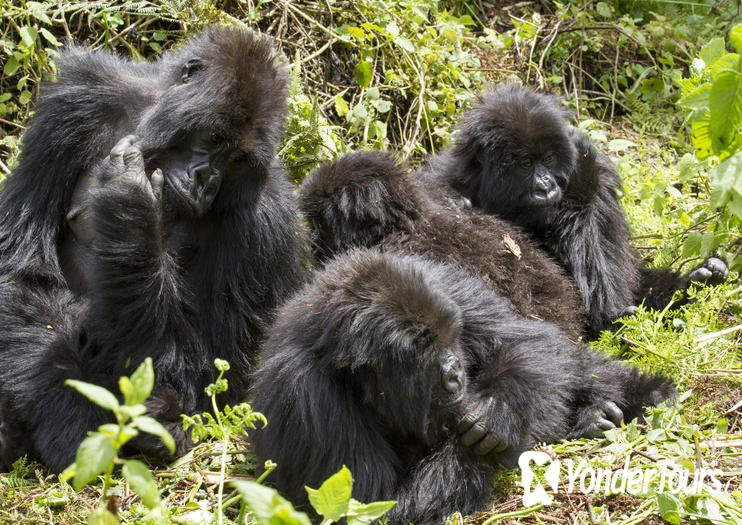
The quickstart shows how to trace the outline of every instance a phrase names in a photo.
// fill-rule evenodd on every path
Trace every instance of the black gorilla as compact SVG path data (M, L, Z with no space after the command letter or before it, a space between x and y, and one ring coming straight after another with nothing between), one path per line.
M692 282L721 283L729 273L726 264L718 258L709 258L684 277L665 269L657 270L644 268L638 255L628 243L629 230L618 199L621 181L610 160L595 149L589 139L579 131L569 128L567 115L556 98L513 85L502 85L485 92L474 107L463 115L453 147L431 161L429 167L432 176L469 199L474 206L521 226L536 237L572 274L582 294L592 333L596 333L643 301L648 306L661 309L669 302L676 290L683 290Z
M316 487L345 463L354 476L354 497L362 501L397 500L389 516L391 523L440 524L445 516L457 510L468 513L483 509L489 500L491 475L496 464L515 465L519 454L539 442L552 442L561 438L598 434L623 419L641 416L641 407L673 397L674 388L659 377L645 375L568 342L552 324L520 318L479 280L456 268L409 256L401 257L372 250L352 250L327 264L303 290L279 310L262 350L254 384L254 407L267 416L268 425L253 436L259 460L277 460L278 467L269 479L295 503L307 502L304 484Z
M285 112L286 72L270 42L246 31L218 27L204 33L153 63L131 62L108 53L72 48L60 57L58 82L45 85L37 112L24 137L20 164L6 183L0 199L0 467L5 468L21 454L28 453L56 472L73 461L75 450L87 432L110 417L63 383L67 377L103 385L117 393L117 377L129 373L147 356L153 356L157 382L149 404L150 412L175 434L179 453L190 443L180 427L179 413L208 409L203 388L215 378L213 358L225 358L232 364L227 403L244 400L260 336L270 321L273 307L301 283L304 256L292 190L274 159ZM162 452L161 447L142 439L138 445L154 456Z
M321 260L354 247L379 247L409 254L420 254L437 261L456 265L483 279L495 292L508 299L515 312L525 317L533 317L556 323L572 338L577 339L584 331L584 312L573 284L560 267L518 228L496 218L471 210L460 210L439 191L428 191L415 174L406 173L389 154L381 152L358 152L319 167L303 184L300 190L300 206L310 225L316 250Z

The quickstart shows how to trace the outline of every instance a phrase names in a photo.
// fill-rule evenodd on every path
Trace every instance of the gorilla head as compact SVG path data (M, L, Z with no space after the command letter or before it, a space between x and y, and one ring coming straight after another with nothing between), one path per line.
M567 114L561 108L557 99L527 90L515 85L503 85L482 93L474 109L463 116L452 152L460 164L457 178L453 182L454 188L471 197L472 205L508 219L515 218L539 221L562 199L575 167L577 152L567 125Z

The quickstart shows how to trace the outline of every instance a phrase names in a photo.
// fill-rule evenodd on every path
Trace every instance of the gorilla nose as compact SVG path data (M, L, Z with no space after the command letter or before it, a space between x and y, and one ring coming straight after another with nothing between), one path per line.
M218 170L211 167L208 162L194 167L190 171L190 177L192 182L191 195L194 208L198 215L201 215L210 209L220 188L222 178Z
M542 205L547 205L557 202L561 197L561 190L554 179L550 177L539 177L535 182L532 193L532 197L535 202Z
M460 361L454 358L445 363L442 368L442 385L445 390L451 393L456 393L462 390L464 386L464 381L463 370Z

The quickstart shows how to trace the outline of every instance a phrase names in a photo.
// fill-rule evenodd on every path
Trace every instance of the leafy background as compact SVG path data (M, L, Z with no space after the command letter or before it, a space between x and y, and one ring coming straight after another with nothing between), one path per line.
M41 80L55 76L55 51L69 41L149 60L211 22L243 25L274 37L292 71L291 96L280 155L293 181L300 182L320 162L355 149L392 149L412 167L448 144L457 118L487 82L520 81L563 96L574 112L575 124L614 160L625 182L622 202L633 231L633 243L649 263L685 271L713 252L726 258L734 272L726 286L696 290L697 302L673 312L641 311L615 333L605 333L593 348L670 375L687 395L673 407L654 410L647 425L630 424L600 439L565 442L546 448L558 458L587 458L595 467L651 466L665 460L686 469L719 468L724 489L720 494L680 495L654 484L646 495L558 494L550 507L523 509L517 471L502 470L496 477L491 509L474 517L451 516L451 523L515 522L520 523L742 523L740 407L740 266L742 202L742 35L739 0L488 1L484 0L229 0L37 2L0 0L0 175L9 176L16 162L25 121L31 116ZM0 522L35 523L125 522L234 523L255 520L265 523L304 522L290 504L249 484L274 468L256 464L244 439L244 427L259 421L247 406L220 407L217 389L211 392L216 411L189 419L200 445L169 468L150 468L134 462L123 474L106 466L101 477L73 487L24 460L11 473L0 475ZM347 475L340 472L326 489L342 496L324 506L354 513Z

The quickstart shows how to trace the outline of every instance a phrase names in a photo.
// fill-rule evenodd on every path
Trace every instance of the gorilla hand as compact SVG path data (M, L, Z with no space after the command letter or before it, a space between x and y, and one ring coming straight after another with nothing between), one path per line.
M582 437L592 438L599 437L606 431L617 427L622 423L624 415L621 409L613 401L603 400L581 408L576 411L577 417L576 423L568 436L570 439Z
M164 177L162 172L159 168L153 172L151 179L148 179L145 173L145 166L140 143L136 136L128 135L118 142L111 151L104 168L100 172L99 178L106 177L99 182L103 184L118 183L138 187L154 202L159 202L164 184Z
M493 398L486 398L477 403L465 407L466 412L459 423L457 429L465 446L472 448L477 455L483 456L493 452L501 452L509 446L495 430L495 415L497 411L497 401Z

